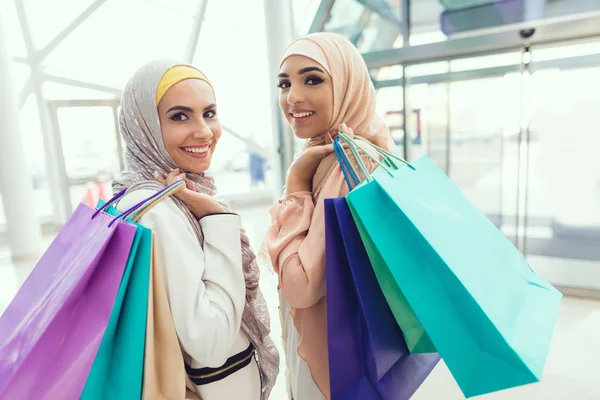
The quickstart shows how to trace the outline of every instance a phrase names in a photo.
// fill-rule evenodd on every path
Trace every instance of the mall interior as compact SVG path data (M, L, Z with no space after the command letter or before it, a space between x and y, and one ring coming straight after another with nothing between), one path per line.
M543 377L539 383L482 396L487 399L600 399L600 160L600 0L4 0L0 5L0 182L0 313L5 309L42 254L81 201L87 204L112 197L111 183L124 168L118 118L121 94L129 77L144 63L164 57L192 63L209 77L215 89L224 133L208 173L215 178L219 195L239 213L255 250L259 249L270 221L269 209L282 195L285 172L304 143L295 137L279 110L277 79L280 55L291 40L308 33L324 31L342 34L358 47L367 65L377 93L377 112L389 127L398 152L411 162L427 154L480 210L515 244L535 271L564 294ZM412 398L419 400L465 398L442 361ZM271 312L273 338L281 350L281 326L278 321L277 275L265 267L260 281ZM288 399L285 376L280 374L271 399Z

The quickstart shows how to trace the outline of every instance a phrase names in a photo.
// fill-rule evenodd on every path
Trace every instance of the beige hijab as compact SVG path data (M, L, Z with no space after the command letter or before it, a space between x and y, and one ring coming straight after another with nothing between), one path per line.
M389 134L389 130L383 121L376 113L376 92L366 65L358 49L343 36L332 33L315 33L297 39L291 43L285 51L280 66L289 57L293 55L300 55L310 58L320 64L331 77L333 84L333 116L328 131L337 127L343 123L353 130L354 134L362 137L387 150L394 150L394 144ZM313 198L317 197L323 185L338 162L334 153L323 160L317 171L313 180ZM324 136L326 132L322 132L313 138L306 141L304 148L325 144Z
M332 78L333 86L333 115L328 130L306 141L304 149L325 143L325 134L343 123L352 129L355 135L360 136L387 150L393 150L394 144L389 134L389 130L380 117L376 116L376 93L365 63L356 47L340 35L329 33L316 33L297 39L290 44L284 54L281 63L294 54L308 57L321 65ZM322 349L327 348L327 336L316 332L324 332L327 318L326 308L323 300L312 307L290 310L304 345L299 353L310 366L316 383L328 399L329 397L329 385L327 372L320 373L323 364L318 360L327 359L327 355L322 355ZM313 201L318 201L321 191L338 165L336 154L331 154L321 162L313 179ZM279 265L274 265L275 270L279 275Z

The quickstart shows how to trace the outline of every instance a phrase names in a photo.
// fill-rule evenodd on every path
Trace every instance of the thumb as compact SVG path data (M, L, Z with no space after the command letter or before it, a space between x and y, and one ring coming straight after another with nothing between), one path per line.
M333 152L334 152L334 144L328 144L326 145L320 146L320 150L319 155L323 158L325 157Z

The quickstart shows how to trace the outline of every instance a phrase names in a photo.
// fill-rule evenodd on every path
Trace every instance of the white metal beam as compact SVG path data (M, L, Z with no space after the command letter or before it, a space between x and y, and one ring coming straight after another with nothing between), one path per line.
M13 61L19 63L29 64L28 59L27 57L13 56Z
M59 161L56 156L60 144L53 140L52 130L50 123L47 104L43 96L42 87L43 80L40 65L36 62L34 57L35 51L30 28L25 11L23 0L15 0L15 4L28 55L27 56L28 63L31 68L31 73L32 91L36 97L38 109L38 113L45 151L45 162L48 173L49 186L51 198L55 200L52 203L55 221L62 223L67 219L68 215L63 214L66 204L65 198L66 190L64 184L61 180Z
M199 7L195 15L193 24L185 55L185 62L192 63L195 55L198 43L200 33L202 25L208 4L208 0L201 0Z
M54 50L76 29L96 11L100 7L108 0L96 0L85 10L76 18L62 31L49 43L42 49L38 51L35 55L36 61L41 62Z
M112 87L83 81L71 78L47 74L44 73L42 76L45 81L63 84L82 88L99 91L112 94L116 97L120 97L122 94L122 90L117 88Z
M15 5L18 17L26 48L28 54L26 59L30 60L35 51L35 50L31 33L24 6L23 0L15 0Z
M555 43L600 36L600 12L595 12L538 21L529 22L496 28L470 35L466 34L441 42L417 46L404 47L374 52L364 53L363 57L369 68L378 68L393 65L406 65L447 60L475 55L491 54L504 51L518 50L525 46ZM523 38L520 32L535 28L533 36Z
M19 92L18 105L19 109L21 109L24 105L27 99L32 92L33 86L32 82L31 77L29 77L23 86L20 93Z

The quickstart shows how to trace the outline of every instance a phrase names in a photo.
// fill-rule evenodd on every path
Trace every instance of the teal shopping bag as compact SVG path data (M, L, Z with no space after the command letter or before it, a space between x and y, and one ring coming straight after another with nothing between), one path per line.
M111 316L110 320L81 397L82 400L105 399L140 399L142 394L142 381L144 366L144 358L148 301L152 244L152 234L151 230L133 222L129 222L137 227L134 243ZM111 206L106 212L117 217L120 213ZM105 204L101 199L97 207L101 207Z
M562 295L533 271L521 254L484 214L478 210L428 157L422 157L409 167L400 168L390 173L372 175L371 181L351 192L347 198L377 249L389 267L395 280L465 395L469 397L540 381L549 348Z
M437 353L436 349L400 288L394 279L388 266L369 235L353 207L351 202L348 202L349 207L380 287L398 325L402 331L408 350L412 353ZM377 147L369 143L370 147L379 153L380 161L373 159L379 166L372 175L384 173L404 167L405 161L393 154ZM341 165L347 172L347 182L349 187L353 187L351 180L356 180L357 186L367 185L368 189L362 190L369 190L373 187L367 184L370 178L359 184L358 174L352 162L341 152L336 151ZM339 138L350 145L356 159L360 159L358 148L368 153L361 147L361 143L368 143L358 137L353 139L342 134ZM371 176L365 168L362 174L367 178Z

